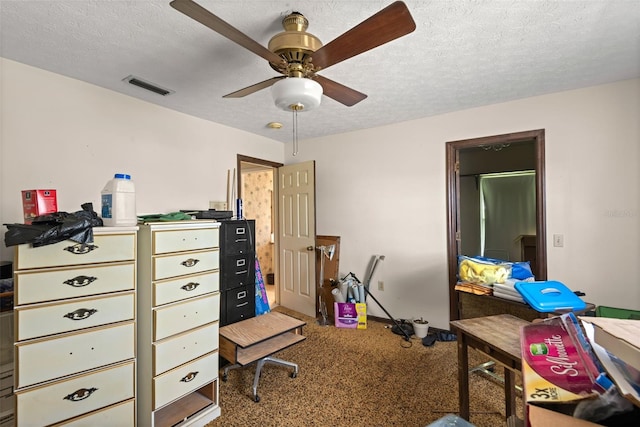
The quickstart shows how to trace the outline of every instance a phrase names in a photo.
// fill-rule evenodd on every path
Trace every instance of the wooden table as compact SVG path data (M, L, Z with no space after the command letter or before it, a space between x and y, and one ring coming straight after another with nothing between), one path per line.
M306 339L301 333L306 322L278 312L270 312L265 314L234 323L220 328L220 355L233 364L224 368L223 381L227 380L229 370L245 366L252 363L257 362L256 372L254 377L253 390L254 402L260 402L257 390L261 369L265 363L272 363L295 368L291 376L295 378L298 372L298 364L271 357L274 354Z
M469 385L468 348L470 347L483 353L503 366L505 379L504 385L505 393L506 415L507 419L516 413L516 396L514 392L515 380L515 372L521 372L521 365L520 328L530 322L507 314L452 321L450 325L457 334L458 356L459 402L460 416L469 421Z

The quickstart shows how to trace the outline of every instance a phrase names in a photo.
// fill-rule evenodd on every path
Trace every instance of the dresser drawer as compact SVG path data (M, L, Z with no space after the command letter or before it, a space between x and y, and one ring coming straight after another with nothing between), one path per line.
M0 426L2 426L2 420L4 416L14 413L15 399L13 387L0 387Z
M232 289L237 287L251 284L255 284L255 256L254 252L249 254L245 254L226 256L222 258L221 263L221 289L224 290Z
M155 231L153 234L153 254L162 254L185 251L198 250L218 247L219 235L219 228L204 228L202 229L194 229L172 230Z
M161 281L153 283L153 305L157 306L218 291L219 289L219 272L216 271L208 273L188 276L177 279Z
M15 270L19 270L48 267L63 266L134 260L136 247L136 237L135 233L124 234L94 235L94 242L90 244L82 244L68 240L54 244L37 247L33 247L29 244L18 245L16 251L16 261Z
M123 263L75 268L48 270L35 270L24 272L19 271L15 273L15 304L20 305L107 293L135 289L135 262Z
M158 342L153 345L154 355L154 368L153 375L155 376L211 352L217 350L219 339L218 323L216 322L200 328L177 335Z
M16 425L23 426L42 426L63 421L134 397L134 385L135 371L134 362L125 364L79 376L16 393ZM107 424L103 422L91 425L125 425L123 424Z
M165 306L154 310L154 341L162 339L218 320L220 309L220 298L219 293L207 296L198 298Z
M14 427L16 426L14 417L12 411L11 414L6 417L4 417L0 418L0 427Z
M218 353L215 352L165 373L153 379L153 409L155 410L174 400L195 390L216 379L218 374Z
M71 333L64 336L47 339L36 340L26 343L18 343L16 347L16 369L15 373L18 388L24 387L57 378L133 358L135 354L135 326L133 322L123 324L92 329L81 333Z
M51 304L45 304L16 308L14 312L16 317L18 335L17 340L21 341L34 338L114 323L134 319L135 311L135 293L131 293L100 297L82 298L63 303Z
M9 363L11 364L4 365L8 367L4 370L0 371L0 390L2 390L13 387L13 364ZM12 341L9 345L10 346L14 345Z
M135 400L131 400L96 411L68 422L61 423L59 426L70 427L120 427L135 426Z
M154 280L158 280L190 274L199 273L219 268L219 250L215 250L185 253L173 255L159 256L153 258Z

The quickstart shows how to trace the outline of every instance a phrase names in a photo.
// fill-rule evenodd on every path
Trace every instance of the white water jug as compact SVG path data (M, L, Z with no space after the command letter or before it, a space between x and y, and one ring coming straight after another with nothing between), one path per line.
M124 174L115 174L113 178L107 183L101 193L101 216L105 226L132 226L137 224L136 204L135 195L135 187L130 175Z

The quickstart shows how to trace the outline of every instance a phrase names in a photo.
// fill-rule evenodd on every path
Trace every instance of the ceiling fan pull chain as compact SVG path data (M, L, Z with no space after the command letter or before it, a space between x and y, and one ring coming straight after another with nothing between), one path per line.
M298 154L298 109L296 108L292 108L293 116L293 151L292 155L295 156Z

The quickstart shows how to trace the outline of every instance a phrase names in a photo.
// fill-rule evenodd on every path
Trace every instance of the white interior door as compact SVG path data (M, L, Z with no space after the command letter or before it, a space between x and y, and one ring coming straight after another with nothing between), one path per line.
M278 205L280 226L278 227L279 239L280 304L286 307L312 317L316 317L315 252L315 161L311 161L279 167L278 192L279 201Z

